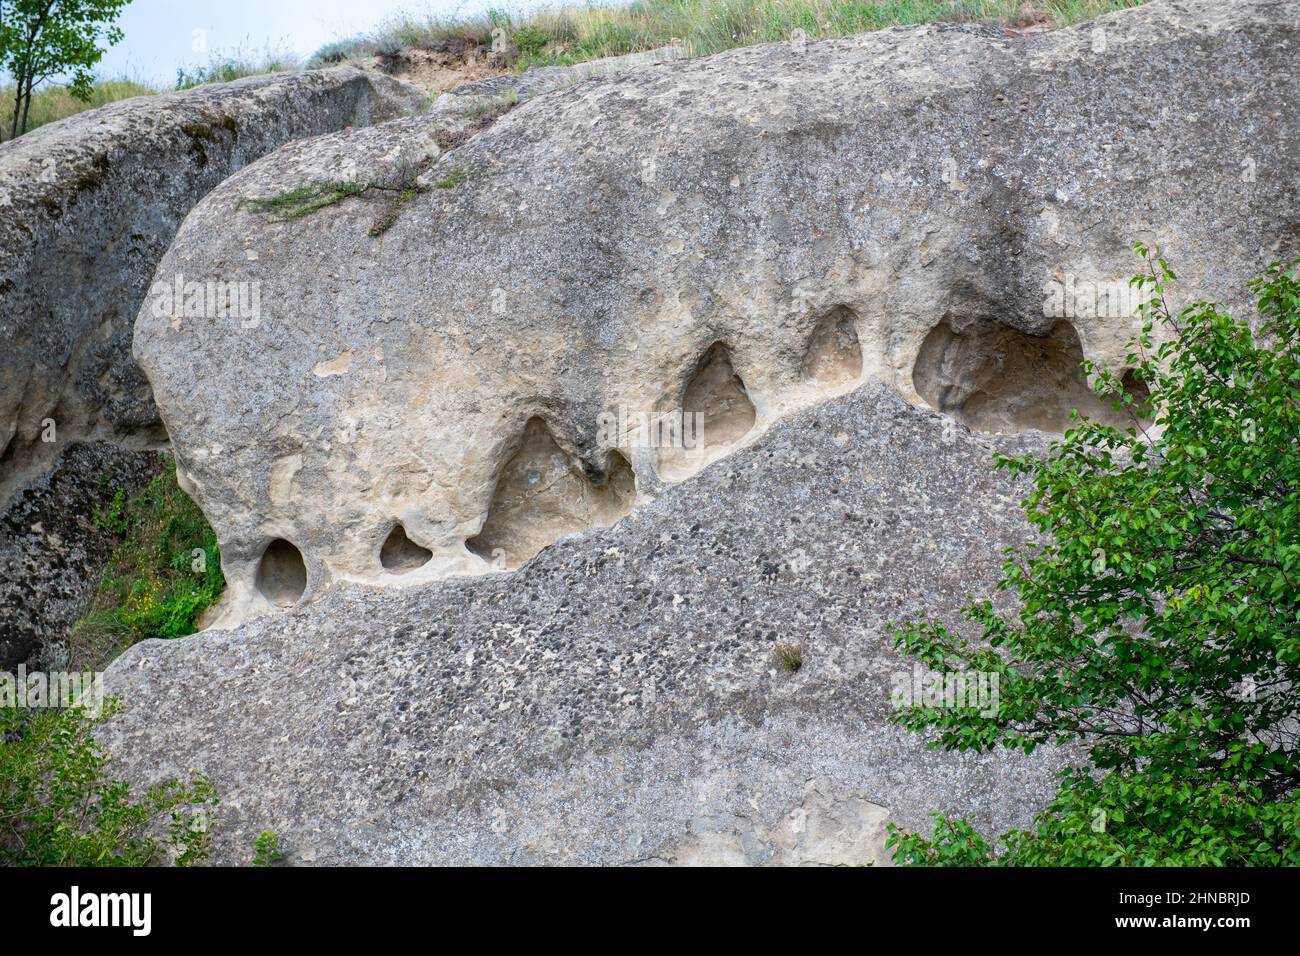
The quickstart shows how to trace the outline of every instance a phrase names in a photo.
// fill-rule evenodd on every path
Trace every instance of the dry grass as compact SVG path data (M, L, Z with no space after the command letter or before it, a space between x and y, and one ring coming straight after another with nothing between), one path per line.
M298 69L301 65L289 54L269 48L253 52L238 50L232 54L215 54L207 64L188 71L178 69L175 87L166 87L138 79L122 78L100 80L94 85L90 101L76 100L64 85L50 85L39 89L34 93L27 127L28 131L75 114L126 98L143 95L154 95L174 89L186 89L207 83L226 82L244 77ZM14 86L10 84L0 85L0 137L7 138L13 109Z
M799 671L803 665L803 644L788 642L778 642L775 646L775 657L779 665L786 670L792 673Z
M39 89L34 93L29 117L28 130L71 116L82 111L134 96L155 94L158 89L127 78L98 82L92 91L92 99L88 102L83 102L72 97L65 86L52 86ZM8 138L9 124L12 116L14 89L12 84L0 86L0 124L4 137Z
M1033 4L1020 0L635 0L627 4L558 5L518 14L498 10L465 19L405 15L392 20L370 35L329 45L317 53L309 65L322 65L360 56L393 54L405 48L452 49L468 44L491 46L494 29L509 37L522 30L531 42L536 31L545 36L545 43L517 44L528 49L515 65L520 69L536 65L569 63L652 49L674 43L684 46L691 55L704 55L739 46L790 39L793 35L814 38L844 36L896 25L941 21L990 21L1023 26L1063 26L1119 9L1138 5L1145 0L1039 0Z

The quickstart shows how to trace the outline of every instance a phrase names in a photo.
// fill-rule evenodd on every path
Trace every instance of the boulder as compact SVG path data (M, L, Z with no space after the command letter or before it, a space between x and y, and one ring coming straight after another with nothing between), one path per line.
M45 469L74 441L99 437L141 445L165 439L147 384L130 357L132 327L156 266L194 203L234 171L288 141L403 116L420 108L425 95L414 86L346 67L327 70L259 76L167 94L126 99L52 123L0 145L0 340L7 346L0 362L0 503Z
M443 117L413 117L287 145L216 188L184 222L137 320L134 347L174 444L179 476L218 531L229 588L222 630L130 648L105 679L128 712L102 730L118 774L141 786L196 769L209 772L223 799L213 832L218 861L244 862L262 829L281 834L290 863L883 864L886 823L921 830L934 810L959 812L987 833L1024 825L1046 804L1069 753L946 755L888 721L895 699L927 683L892 647L893 624L928 612L956 626L967 595L991 596L1005 548L1027 540L1018 487L990 466L993 450L1042 452L1073 406L1104 415L1077 369L1082 357L1123 369L1134 320L1132 240L1155 242L1186 277L1178 295L1215 297L1241 312L1262 262L1295 255L1297 6L1284 2L1158 1L1072 29L1026 36L962 24L901 28L843 40L774 44L573 83L449 130Z
M156 272L159 294L141 308L133 343L177 452L180 478L217 530L228 584L224 625L319 599L335 581L402 586L513 568L562 535L616 521L719 457L746 447L783 417L873 381L987 432L1064 428L1071 407L1106 416L1078 373L1084 357L1123 370L1137 302L1126 281L1139 267L1131 242L1155 243L1185 276L1179 291L1242 306L1263 263L1299 253L1295 109L1300 11L1293 2L1158 1L1066 30L1028 35L954 23L891 29L841 40L776 43L575 82L516 106L472 135L448 139L433 118L411 118L291 144L228 179L193 210Z
M425 95L415 87L349 67L314 72L272 75L121 101L34 130L0 146L0 339L6 347L0 365L0 571L0 666L52 664L68 658L63 638L83 610L113 537L91 523L95 510L106 509L113 494L136 486L143 462L156 467L156 457L143 450L164 447L167 440L148 386L130 354L132 327L156 266L191 206L229 174L290 140L393 118L423 108Z
M892 651L891 623L926 612L954 621L966 593L989 594L1005 547L1024 540L1017 488L990 467L994 444L933 412L913 407L883 385L871 385L777 423L751 446L674 486L611 528L589 530L555 543L516 571L391 590L337 583L317 602L229 630L137 644L111 664L104 685L127 703L125 713L103 727L115 774L141 786L198 769L209 773L222 799L211 828L217 862L246 864L261 830L277 832L290 864L884 864L887 823L924 829L933 810L957 810L988 831L1026 824L1053 792L1063 753L947 755L887 721L893 698L918 684L912 664ZM1041 435L996 440L1003 452L1042 450Z

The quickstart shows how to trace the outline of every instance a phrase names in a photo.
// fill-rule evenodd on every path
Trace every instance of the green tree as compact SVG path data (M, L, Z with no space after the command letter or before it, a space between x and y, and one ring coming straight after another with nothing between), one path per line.
M1300 362L1300 288L1291 266L1274 265L1254 284L1260 320L1256 329L1201 301L1172 316L1164 295L1175 277L1166 263L1139 244L1148 268L1132 282L1151 296L1127 362L1151 395L1139 404L1115 372L1085 366L1100 391L1134 413L1126 431L1079 419L1046 456L998 456L998 465L1030 482L1024 506L1037 541L1009 552L998 588L1014 596L1015 611L998 611L989 599L971 603L965 612L979 638L971 641L931 619L908 623L896 633L898 646L937 672L998 674L1001 704L992 716L917 702L896 711L895 719L912 730L934 732L933 746L954 750L1018 749L1027 753L1046 743L1073 743L1088 754L1089 764L1066 771L1054 802L1031 825L990 843L965 821L939 815L932 836L891 834L896 861L924 865L1295 865L1300 864ZM1154 345L1157 324L1170 332Z
M26 131L33 91L42 82L56 76L70 75L68 89L77 100L90 101L94 79L92 69L101 59L106 47L120 41L124 34L113 24L128 0L0 0L0 68L12 76L14 83L14 104L9 126L10 139Z

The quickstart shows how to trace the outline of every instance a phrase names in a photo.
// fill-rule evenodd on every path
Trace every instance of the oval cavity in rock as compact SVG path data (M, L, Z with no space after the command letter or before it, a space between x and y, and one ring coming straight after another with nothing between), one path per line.
M258 590L267 601L279 607L290 607L298 602L306 591L307 573L301 550L285 539L275 539L265 549L258 569L257 582Z

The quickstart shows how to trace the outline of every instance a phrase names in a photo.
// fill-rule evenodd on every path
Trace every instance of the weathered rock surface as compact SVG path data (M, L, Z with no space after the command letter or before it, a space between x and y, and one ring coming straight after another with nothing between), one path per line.
M83 610L113 536L91 525L92 513L134 483L117 479L157 460L142 449L164 446L166 439L148 385L130 354L133 323L157 264L189 209L224 177L289 140L385 120L420 109L426 100L420 90L390 79L343 68L312 73L268 76L115 103L36 130L0 147L0 427L0 591L0 667L25 661L53 666L68 652L61 639Z
M1299 252L1295 94L1300 66L1300 6L1278 0L1156 2L1071 29L1022 37L961 25L898 28L844 40L766 45L585 82L533 98L448 153L428 120L409 119L287 146L229 179L191 213L157 275L258 284L261 309L254 321L147 305L136 323L135 354L153 386L180 462L180 475L219 533L229 591L227 623L317 598L334 581L410 584L513 565L541 539L612 520L635 503L606 489L630 469L641 503L720 453L743 447L784 415L870 381L982 428L1060 427L1072 405L1097 410L1074 371L1083 356L1121 368L1134 321L1125 281L1137 269L1132 240L1156 242L1186 277L1184 290L1239 306L1262 263ZM246 205L312 181L396 181L401 169L417 169L423 189L394 206L394 189L373 189L288 222ZM706 453L691 459L602 430L602 415L683 410L704 414ZM529 483L566 474L571 490L529 513ZM382 553L397 530L429 559L385 568Z
M133 324L155 269L185 215L202 196L236 170L288 141L407 115L422 106L424 93L406 83L348 68L257 77L158 96L133 98L74 116L0 145L0 339L6 350L0 361L0 502L49 465L72 442L94 437L132 440L136 446L163 437L147 383L129 355ZM44 424L47 418L55 422L54 442Z
M990 443L877 384L774 425L757 443L670 489L613 528L586 531L549 547L518 571L391 590L337 583L316 603L230 630L138 644L112 664L105 683L128 707L105 731L117 772L140 784L199 769L209 772L223 799L213 831L219 860L245 863L262 828L279 832L291 863L884 863L885 822L919 829L934 809L956 809L991 830L1026 823L1052 792L1059 754L965 756L939 753L886 721L892 691L912 669L891 650L890 622L930 611L952 620L966 593L988 593L1005 547L1024 539L1015 489L990 467ZM777 640L802 644L802 668L791 674L773 656ZM1041 448L1033 432L1000 447Z
M234 629L134 646L111 666L106 684L129 708L104 734L121 774L140 785L201 768L223 794L215 835L219 860L244 861L261 829L281 833L292 863L882 863L885 821L920 829L932 810L956 810L989 832L1024 823L1047 802L1062 754L943 755L888 723L891 694L912 670L892 649L890 623L931 612L953 623L967 594L990 595L1004 547L1024 541L1018 489L990 467L992 447L1043 448L1040 433L978 437L958 423L1003 432L1059 427L1066 408L1088 401L1072 366L1082 356L1122 366L1132 303L1121 298L1135 238L1159 243L1197 293L1239 306L1261 261L1295 254L1297 6L1264 0L1230 4L1158 1L1075 30L1017 38L959 25L901 29L840 41L765 46L580 83L533 97L475 135L447 137L443 119L415 117L286 146L225 182L191 213L156 275L259 289L256 315L215 314L201 302L147 303L136 322L135 354L152 385L179 460L179 474L220 535ZM704 452L645 445L606 423L621 411L700 415ZM299 219L256 207L306 182L332 201ZM802 667L791 673L778 663L777 641L801 645Z
M451 107L456 100L490 97L511 96L523 99L560 90L592 77L610 77L685 58L685 48L674 46L666 46L647 51L602 58L565 66L534 67L521 73L510 73L489 77L460 85L448 91L434 106L434 110Z

